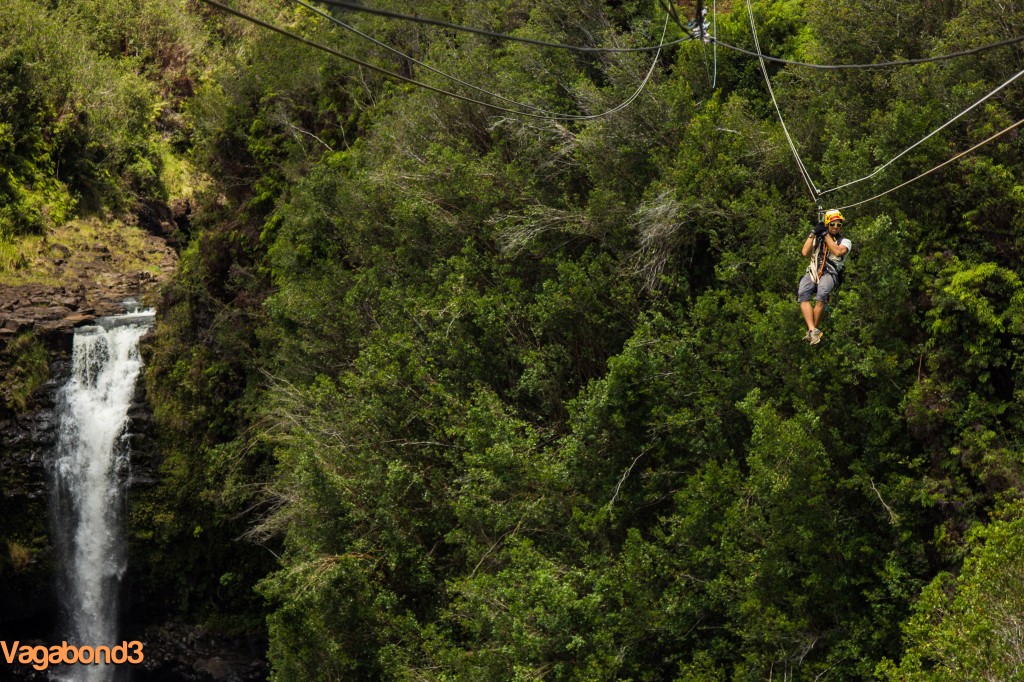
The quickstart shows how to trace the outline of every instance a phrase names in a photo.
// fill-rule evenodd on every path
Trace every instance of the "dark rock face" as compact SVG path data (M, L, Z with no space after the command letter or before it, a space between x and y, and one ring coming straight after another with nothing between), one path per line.
M33 397L30 409L26 414L16 416L6 411L0 412L0 540L0 557L6 555L7 561L0 564L3 579L0 583L0 632L16 624L27 630L26 634L37 632L52 620L56 605L52 589L53 558L49 535L49 488L46 467L57 443L57 419L55 410L60 391L70 371L70 364L66 357L51 362L52 376Z
M245 638L230 638L212 635L201 628L189 627L178 624L168 624L147 628L141 637L145 644L145 662L133 673L133 681L154 682L262 682L267 679L269 669L263 657L264 642Z
M192 211L192 205L190 200L186 198L178 198L173 200L168 204L151 204L140 207L138 215L138 225L153 235L159 237L169 245L175 247L179 246L181 238L189 233Z

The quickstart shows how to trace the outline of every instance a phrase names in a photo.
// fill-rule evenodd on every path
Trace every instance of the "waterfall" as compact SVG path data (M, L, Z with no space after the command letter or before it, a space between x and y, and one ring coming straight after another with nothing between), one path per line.
M154 321L152 310L98 319L95 325L77 329L73 341L71 377L64 387L59 405L59 440L51 471L53 478L52 508L59 577L58 590L65 618L65 634L60 637L70 644L94 646L118 644L119 590L126 567L124 532L125 491L129 473L129 455L124 430L142 363L138 342ZM76 666L67 681L98 682L113 678L112 669L94 666Z

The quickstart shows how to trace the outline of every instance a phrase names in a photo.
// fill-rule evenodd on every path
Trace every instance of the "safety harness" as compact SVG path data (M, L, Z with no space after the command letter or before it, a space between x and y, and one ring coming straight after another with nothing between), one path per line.
M814 249L811 262L808 267L807 271L815 283L819 282L822 275L827 272L833 276L837 287L842 283L842 266L845 255L841 257L834 256L825 245L825 234L816 237Z

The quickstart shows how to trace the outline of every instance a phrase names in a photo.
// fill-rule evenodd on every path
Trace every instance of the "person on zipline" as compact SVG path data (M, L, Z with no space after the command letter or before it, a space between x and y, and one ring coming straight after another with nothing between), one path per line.
M823 221L817 223L803 244L801 252L803 257L810 257L811 261L798 286L798 300L808 331L803 339L814 345L820 342L822 333L819 328L829 296L840 283L844 262L852 247L852 241L841 236L844 219L839 210L833 209L825 212ZM812 299L816 299L817 304L812 306Z

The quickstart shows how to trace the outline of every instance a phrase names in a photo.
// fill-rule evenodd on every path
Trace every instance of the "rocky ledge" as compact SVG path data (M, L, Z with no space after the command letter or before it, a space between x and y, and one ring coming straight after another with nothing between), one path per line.
M123 225L124 230L133 230L131 243L115 227L85 224L67 235L73 240L98 239L111 243L93 243L73 250L55 240L43 243L35 260L25 266L25 283L0 284L0 348L9 339L26 330L35 330L38 336L52 340L54 333L63 334L98 317L125 312L127 299L143 303L174 273L178 256L164 238ZM32 282L33 278L48 280L44 282Z

